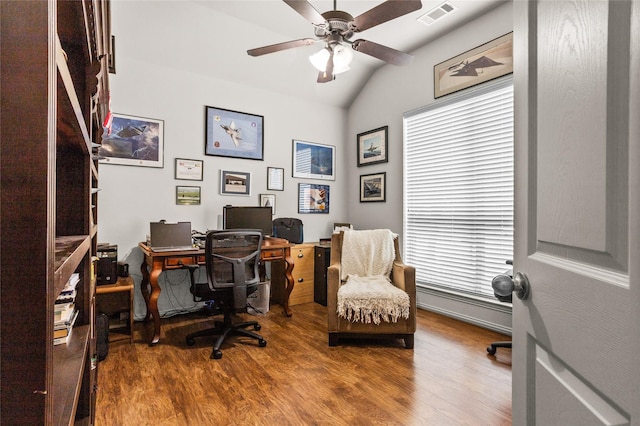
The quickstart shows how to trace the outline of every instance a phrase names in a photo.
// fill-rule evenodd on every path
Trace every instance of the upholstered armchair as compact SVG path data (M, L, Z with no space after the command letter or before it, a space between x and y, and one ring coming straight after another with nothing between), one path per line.
M404 264L400 254L398 238L388 230L374 230L370 231L343 231L332 235L331 263L328 269L327 280L328 336L330 346L336 346L341 338L386 338L403 339L407 349L412 349L414 345L414 335L416 328L416 299L415 268ZM345 234L350 233L346 238L348 244L356 235L361 241L365 234L352 234L371 232L378 237L384 237L386 233L392 240L382 244L377 240L372 240L372 256L362 262L367 268L377 268L384 271L383 275L398 294L393 297L400 296L402 306L399 311L392 309L382 312L385 308L380 309L379 304L373 307L369 305L362 309L357 306L358 298L345 308L344 290L339 298L339 291L355 274L346 274L344 260L353 263L353 257L368 250L353 249L353 245L342 247L345 243ZM389 261L388 267L381 263L385 258ZM368 286L366 277L362 286ZM408 295L408 302L403 294ZM350 250L347 254L342 250ZM380 250L387 252L380 254ZM350 266L352 273L354 267ZM388 247L382 250L382 246Z

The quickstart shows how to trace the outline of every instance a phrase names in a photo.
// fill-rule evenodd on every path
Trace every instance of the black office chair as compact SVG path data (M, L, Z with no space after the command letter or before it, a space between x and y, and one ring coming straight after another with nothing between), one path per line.
M487 352L491 355L495 355L497 348L512 348L512 341L504 341L500 342L494 342L490 344L487 348ZM502 302L512 303L512 293L510 292L507 296L503 296L495 292L495 286L494 289L494 296ZM513 273L511 269L505 273L510 277L513 278ZM507 265L511 265L514 263L510 260L506 261ZM492 281L492 285L495 285L495 280L499 277L494 277L494 281Z
M263 237L261 231L257 230L237 229L233 230L211 231L207 233L205 243L205 261L207 282L199 283L195 281L195 275L198 265L183 265L189 270L191 285L191 291L194 301L213 301L214 306L221 308L224 315L223 321L215 321L215 327L190 334L186 337L186 343L191 346L195 344L195 337L217 335L218 337L214 343L211 358L218 359L222 357L221 346L229 335L236 335L250 337L257 340L260 347L266 346L267 342L262 336L245 328L252 327L257 331L262 327L255 321L232 323L236 312L246 312L247 304L247 296L256 291L260 283L259 266L261 246Z

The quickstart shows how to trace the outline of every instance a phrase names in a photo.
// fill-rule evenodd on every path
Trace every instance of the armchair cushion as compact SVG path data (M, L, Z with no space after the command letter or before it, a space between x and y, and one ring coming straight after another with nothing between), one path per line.
M366 277L351 275L346 283L339 288L337 296L337 307L338 315L352 322L373 323L377 325L382 321L397 323L399 316L405 319L409 318L410 306L410 299L407 293L391 283L387 277L382 275Z

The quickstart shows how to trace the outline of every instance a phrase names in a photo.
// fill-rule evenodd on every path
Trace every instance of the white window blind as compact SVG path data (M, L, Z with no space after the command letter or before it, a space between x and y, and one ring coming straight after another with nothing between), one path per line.
M505 262L513 258L513 83L511 76L472 93L405 114L404 120L405 176L404 256L408 264L416 265L417 284L421 286L434 286L494 299L491 278L509 269Z

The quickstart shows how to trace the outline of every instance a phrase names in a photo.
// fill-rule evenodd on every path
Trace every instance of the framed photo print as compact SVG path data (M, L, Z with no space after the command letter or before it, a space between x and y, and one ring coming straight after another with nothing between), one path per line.
M293 177L300 178L328 180L335 180L335 147L331 146L308 142L293 140L293 169L292 173Z
M201 205L201 186L176 186L176 205Z
M357 167L368 165L388 162L388 125L377 129L371 130L357 135Z
M513 72L513 33L511 32L441 63L434 66L434 99L502 76Z
M271 190L284 191L284 168L268 167L267 170L267 190Z
M113 113L113 117L110 132L103 137L101 145L98 149L99 162L103 164L112 164L163 168L163 145L164 121L156 119L139 117Z
M249 196L250 194L251 174L247 172L238 172L221 170L220 185L220 193L223 195L242 195Z
M261 194L259 195L260 199L260 206L263 207L271 207L272 209L272 215L274 215L276 210L276 206L275 202L276 198L275 194Z
M206 106L205 110L206 120L206 128L205 155L239 158L258 160L263 160L263 153L264 141L263 136L264 116Z
M381 173L378 173L360 176L360 202L382 202L386 201L386 171Z
M318 185L314 184L300 183L298 186L299 190L298 201L298 213L324 213L328 214L330 209L330 204L329 199L330 193L330 189L329 185Z
M186 180L203 181L203 161L199 160L195 160L176 158L175 161L175 179L182 180Z

